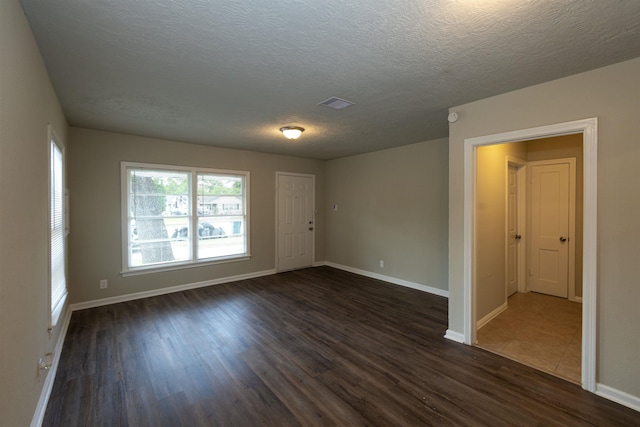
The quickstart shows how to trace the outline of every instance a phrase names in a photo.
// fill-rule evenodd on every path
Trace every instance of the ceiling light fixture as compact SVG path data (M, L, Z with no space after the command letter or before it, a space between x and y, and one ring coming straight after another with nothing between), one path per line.
M280 130L286 138L291 139L295 139L299 138L302 133L305 129L301 127L293 126L286 126L281 128L280 129Z

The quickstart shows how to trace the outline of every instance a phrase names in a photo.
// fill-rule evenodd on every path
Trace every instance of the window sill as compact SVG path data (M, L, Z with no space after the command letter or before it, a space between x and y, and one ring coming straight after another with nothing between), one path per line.
M246 254L244 255L236 256L209 261L195 262L177 263L169 265L158 265L146 267L140 267L133 269L121 271L121 276L126 277L147 274L172 271L177 270L196 268L209 266L233 262L246 261L251 259L251 254Z

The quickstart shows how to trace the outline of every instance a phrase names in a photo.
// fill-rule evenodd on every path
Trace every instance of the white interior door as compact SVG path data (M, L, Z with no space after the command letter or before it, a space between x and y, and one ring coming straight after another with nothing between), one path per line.
M283 271L313 266L314 250L314 231L315 227L314 220L314 176L282 173L277 172L277 249L276 270Z
M507 182L507 218L506 249L507 253L506 257L507 273L507 297L512 295L518 291L518 282L519 274L518 270L519 252L519 247L521 236L519 233L518 212L518 191L517 172L518 168L514 165L508 165Z
M567 161L532 162L530 169L531 173L530 185L531 203L531 253L529 277L530 290L564 298L568 298L569 264L569 241L573 236L573 202L575 181L571 175L575 169L571 167L571 163Z

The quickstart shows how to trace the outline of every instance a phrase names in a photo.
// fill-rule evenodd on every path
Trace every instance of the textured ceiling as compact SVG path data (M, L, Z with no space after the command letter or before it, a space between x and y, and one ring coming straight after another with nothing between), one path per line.
M323 159L334 158L443 137L448 135L447 111L449 107L640 56L640 1L636 0L484 0L223 0L21 0L54 86L70 125L181 141ZM337 111L316 104L334 95L355 102L354 106ZM277 130L284 125L300 125L307 130L296 142L286 140Z

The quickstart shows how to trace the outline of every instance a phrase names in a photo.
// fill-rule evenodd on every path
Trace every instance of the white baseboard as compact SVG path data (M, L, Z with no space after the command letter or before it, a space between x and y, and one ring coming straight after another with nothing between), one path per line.
M47 376L45 379L32 421L30 425L32 427L40 427L43 421L50 396L53 388L62 350L68 327L70 322L72 311L69 306L66 309L61 325L61 329L57 340L53 350L53 356L51 366L47 372Z
M447 330L444 337L447 339L463 344L464 344L464 334L463 334L447 329Z
M449 292L441 289L404 280L367 271L331 262L325 262L323 265L329 266L335 268L357 274L363 276L372 278L398 285L411 288L425 292L448 298L449 296Z
M609 386L601 384L597 384L595 394L607 399L615 402L639 412L640 412L640 397L634 396L625 392L620 391Z
M488 323L508 308L508 303L506 302L500 306L495 309L491 312L489 313L481 319L477 321L477 325L476 326L477 330L478 330Z
M209 286L260 277L274 274L277 272L274 270L268 270L227 277L182 285L173 286L154 290L140 292L118 296L95 300L78 303L71 305L71 311L75 311L90 308L119 303L177 292Z

